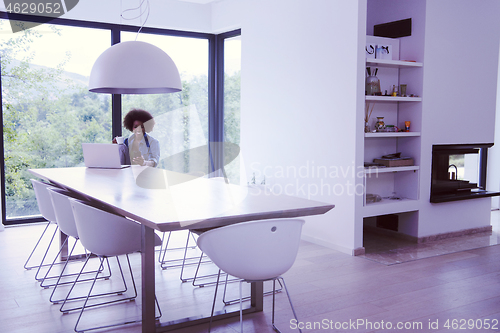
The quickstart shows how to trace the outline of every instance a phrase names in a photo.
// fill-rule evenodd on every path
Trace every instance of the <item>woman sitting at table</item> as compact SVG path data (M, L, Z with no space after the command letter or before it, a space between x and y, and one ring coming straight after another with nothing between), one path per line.
M120 145L120 154L121 164L127 165L134 164L145 166L156 167L159 161L160 155L159 141L148 134L146 134L152 131L155 124L153 117L149 112L141 109L132 109L125 115L123 123L124 127L133 133L130 137L124 140L124 145ZM116 143L116 139L114 139L112 143Z

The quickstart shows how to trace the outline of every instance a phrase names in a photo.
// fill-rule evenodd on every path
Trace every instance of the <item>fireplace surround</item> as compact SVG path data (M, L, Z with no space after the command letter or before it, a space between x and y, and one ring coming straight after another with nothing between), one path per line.
M461 144L433 145L432 150L432 166L430 202L435 203L463 200L495 196L499 196L500 192L486 191L487 151L494 143L483 143L481 144Z

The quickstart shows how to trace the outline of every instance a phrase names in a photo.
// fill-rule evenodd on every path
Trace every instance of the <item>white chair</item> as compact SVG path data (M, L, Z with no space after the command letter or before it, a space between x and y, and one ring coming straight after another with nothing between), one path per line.
M297 319L286 285L281 275L290 269L294 262L299 248L301 231L304 221L300 219L273 219L240 223L211 230L200 235L198 239L198 246L220 269L228 274L241 279L239 287L240 297L240 328L243 333L242 308L242 282L257 282L273 280L273 288L272 326L274 330L279 331L274 324L275 286L275 280L280 279L287 294L295 319ZM217 282L212 309L212 318L214 310L218 284ZM211 318L209 332L211 328Z
M171 237L171 232L168 232L168 236L165 243L165 232L163 235L161 244L165 244L165 248L163 250L163 245L160 251L159 260L162 269L181 267L180 276L180 281L185 282L192 281L192 286L204 287L210 285L215 284L215 281L201 283L197 283L197 280L201 280L218 277L218 274L210 274L199 276L198 274L201 264L212 263L203 252L191 257L187 257L188 249L194 250L197 248L196 241L197 236L207 230L187 230L187 238L185 246L176 248L168 249L169 241ZM167 250L178 250L182 249L184 253L182 258L179 258L167 260L165 258ZM194 276L190 277L184 277L185 266L197 265ZM215 181L228 183L227 179L221 176L211 177L211 181ZM190 173L190 175L198 177L203 177L204 173L198 173ZM194 242L194 246L189 245L192 239Z
M68 236L62 245L60 250L46 274L46 277L53 267L62 250L68 243L70 237L74 238L75 240L57 280L56 284L46 285L44 280L41 284L42 287L54 286L49 300L53 303L58 303L68 298L58 299L53 299L57 289L60 285L73 284L74 280L61 282L63 278L72 276L76 277L79 273L64 274L74 250L79 241L79 237L74 218L74 216L70 202L70 198L74 198L76 197L72 194L62 189L50 188L47 191L52 202L57 224L61 231ZM111 275L110 265L107 259L106 260L109 274L101 276L100 278L108 279ZM97 269L102 273L105 267L101 266ZM80 282L94 280L93 279L82 279L78 281ZM113 293L121 293L126 292L126 289L115 292ZM97 271L89 271L84 274L97 273ZM86 256L91 255L86 250L85 252ZM74 299L81 299L82 297L71 298Z
M191 232L187 231L187 237L185 246L171 247L169 249L169 244L171 240L173 231L169 231L162 234L162 245L159 251L158 260L160 267L164 270L171 268L183 267L186 265L194 264L190 261L194 260L198 261L198 256L192 257L188 257L187 254L188 249L192 250L196 249L196 240ZM183 250L183 257L171 258L167 258L167 251L172 252L176 250Z
M138 296L128 254L141 251L141 225L124 217L96 208L78 200L70 199L78 234L82 244L86 249L99 257L102 266L104 258L115 256L121 271L121 266L118 256L122 255L126 255L128 265L134 289L134 295L132 296L97 304L100 305L121 302L133 299ZM87 305L88 301L91 296L92 290L99 273L97 273L82 307L64 310L65 301L60 308L64 312L79 309L81 310L75 325L75 332L104 328L126 324L139 321L139 320L134 321L128 320L122 323L117 323L96 327L79 330L78 326L82 317L84 310L97 305ZM155 246L161 245L161 238L155 234ZM83 267L83 271L90 257L89 257ZM77 278L72 289L78 280ZM156 303L159 309L158 301Z
M45 277L39 276L42 267L51 265L49 263L45 264L45 261L58 229L56 222L56 219L51 200L47 191L48 188L56 188L51 185L41 181L31 179L37 202L39 210L43 218L44 218L48 221L45 228L35 246L29 256L24 266L27 269L38 268L34 278L38 281L42 281ZM29 266L28 264L39 245L45 234L51 224L56 224L56 227L52 235L49 243L45 251L40 264L33 266Z

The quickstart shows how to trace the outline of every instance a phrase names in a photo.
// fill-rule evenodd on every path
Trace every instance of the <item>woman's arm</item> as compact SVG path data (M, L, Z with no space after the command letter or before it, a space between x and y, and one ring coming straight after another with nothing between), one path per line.
M150 136L149 135L148 140L150 146L148 150L148 160L146 160L141 156L136 157L133 159L133 163L136 164L144 166L157 167L160 156L159 141ZM129 145L131 146L130 142Z

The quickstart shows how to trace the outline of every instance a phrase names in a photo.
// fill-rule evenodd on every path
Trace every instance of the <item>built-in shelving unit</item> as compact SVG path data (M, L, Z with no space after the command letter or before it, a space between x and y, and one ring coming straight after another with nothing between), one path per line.
M371 73L375 72L380 81L383 96L373 96L365 95L366 106L373 111L368 124L372 129L377 117L384 117L385 125L393 125L401 129L406 121L411 121L410 132L364 132L364 162L370 162L384 155L399 152L403 155L414 159L415 165L398 167L369 167L364 169L364 178L365 192L378 195L383 199L378 202L367 203L364 197L363 217L369 217L418 211L419 195L419 174L422 102L423 62L383 59L366 59L366 67L371 67ZM399 40L370 36L370 43L380 44L387 43L392 45L393 50L397 49L397 54L393 53L393 57L399 57ZM392 85L407 84L407 96L390 96Z

